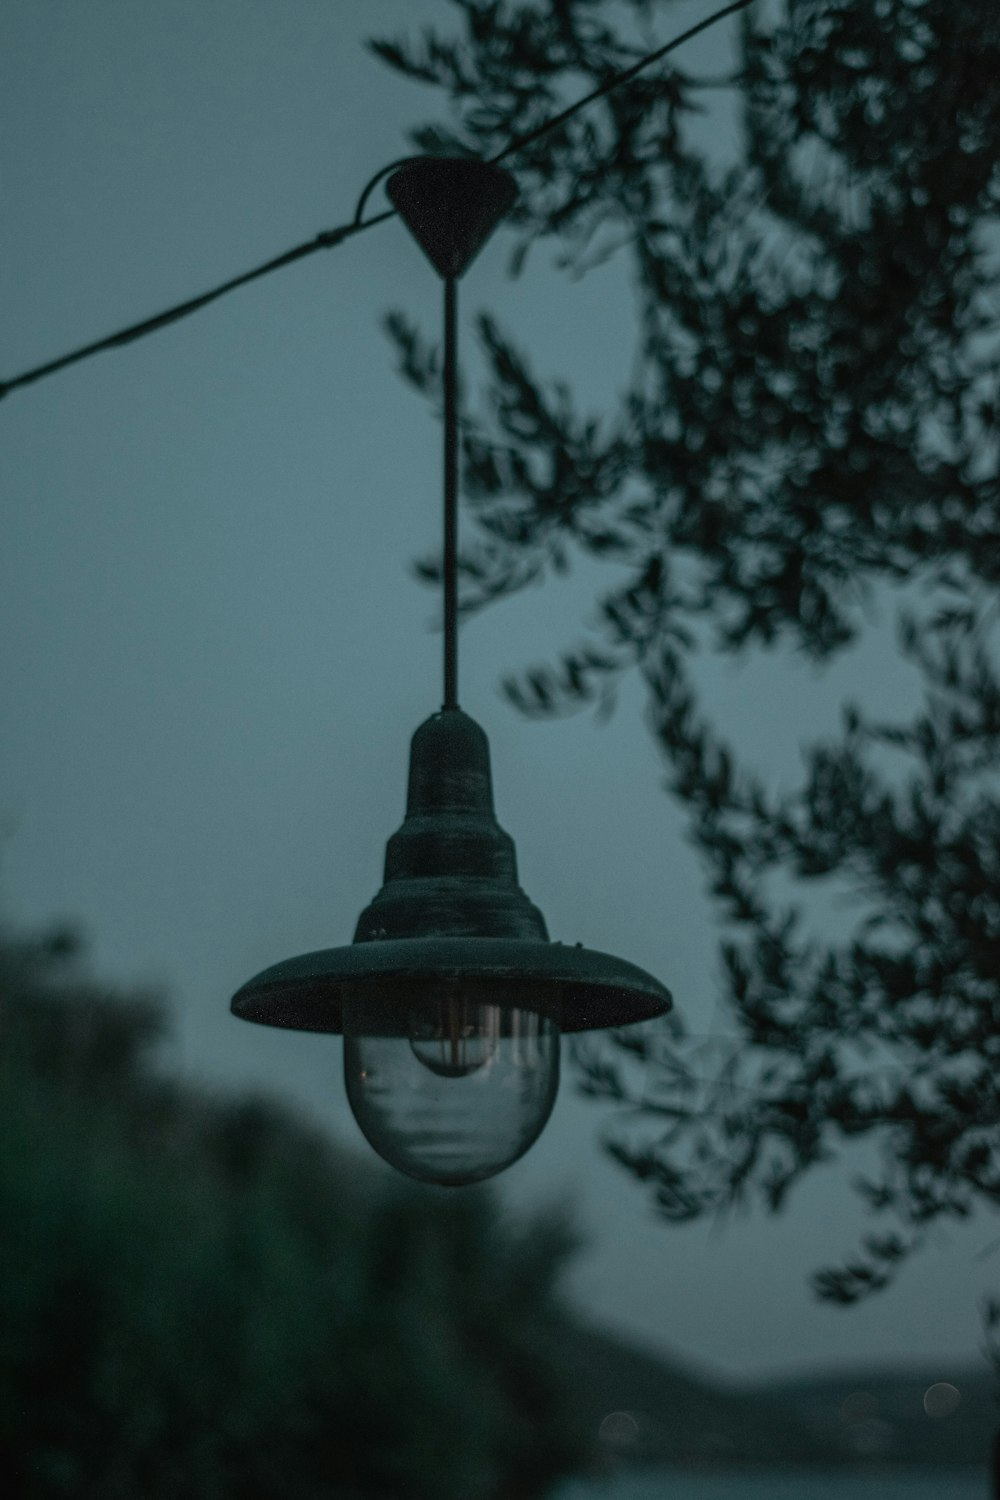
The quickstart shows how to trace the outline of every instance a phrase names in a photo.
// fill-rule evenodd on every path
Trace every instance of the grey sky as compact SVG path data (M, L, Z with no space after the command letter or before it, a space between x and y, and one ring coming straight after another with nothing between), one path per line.
M293 953L349 940L356 915L378 885L385 840L401 820L409 734L440 702L433 598L408 578L410 559L437 545L440 461L436 423L395 374L379 316L398 305L436 334L440 288L400 225L391 223L237 294L180 325L14 395L0 405L4 531L0 550L2 915L15 923L78 918L92 939L96 973L165 986L174 1005L182 1067L210 1082L268 1085L327 1123L339 1139L361 1142L341 1094L339 1042L242 1026L228 1016L228 995L257 969ZM0 12L0 298L4 376L194 293L347 217L371 172L407 150L405 128L432 113L424 91L396 79L360 48L363 36L451 16L440 0L197 0L8 0ZM996 1233L995 1222L944 1232L891 1293L849 1314L814 1304L806 1277L823 1259L849 1250L865 1223L840 1168L812 1180L782 1217L678 1229L656 1222L637 1188L598 1154L602 1111L574 1097L571 1070L543 1140L503 1181L512 1202L573 1200L591 1242L574 1272L574 1291L594 1317L694 1362L739 1375L854 1358L971 1355L978 1345L977 1297L996 1275L997 1257L976 1258ZM499 817L518 843L522 883L559 938L603 948L646 966L668 983L695 1029L719 1023L711 912L632 686L611 723L525 724L496 695L501 671L540 658L575 635L601 571L589 566L556 588L530 592L473 622L461 639L462 702L491 735ZM614 264L576 284L555 273L544 249L509 283L501 234L463 284L463 314L487 307L550 375L566 374L595 406L623 380L632 354L627 284ZM878 632L873 644L820 679L795 664L705 668L709 695L760 762L791 776L802 740L834 722L843 690L903 702L908 687ZM724 42L716 37L697 54L717 68Z

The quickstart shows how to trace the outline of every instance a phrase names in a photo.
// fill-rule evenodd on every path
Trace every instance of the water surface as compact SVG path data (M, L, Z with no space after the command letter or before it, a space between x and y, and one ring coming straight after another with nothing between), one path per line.
M639 1471L626 1472L611 1481L570 1483L557 1491L554 1500L990 1500L990 1489L985 1473L980 1470L930 1472L926 1474L887 1473L862 1476L845 1471L827 1474L786 1470L771 1474L756 1472L750 1475L701 1475L689 1472Z

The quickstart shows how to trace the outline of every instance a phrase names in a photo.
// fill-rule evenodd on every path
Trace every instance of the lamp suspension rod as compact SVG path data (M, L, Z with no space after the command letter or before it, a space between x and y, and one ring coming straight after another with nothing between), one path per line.
M443 556L444 652L443 666L444 710L457 709L457 556L458 492L457 389L456 326L457 304L457 279L448 275L444 280L444 481Z

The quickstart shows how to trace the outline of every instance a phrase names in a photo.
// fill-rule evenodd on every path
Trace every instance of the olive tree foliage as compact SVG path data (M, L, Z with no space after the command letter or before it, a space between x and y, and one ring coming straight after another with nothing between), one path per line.
M879 1169L858 1184L879 1217L851 1263L816 1276L821 1295L848 1302L884 1284L934 1221L1000 1203L1000 689L993 632L1000 568L998 313L1000 309L1000 11L993 0L774 0L729 22L733 64L726 76L698 76L679 53L575 115L511 159L521 194L510 220L515 275L529 250L548 240L587 308L587 270L617 256L634 289L634 374L613 410L582 411L569 383L544 380L493 317L477 319L489 379L482 399L463 398L463 481L472 538L461 555L462 608L468 614L589 556L610 561L609 582L577 644L551 643L549 662L516 671L504 689L523 712L542 716L611 703L622 674L638 672L647 690L648 720L705 867L721 927L722 985L735 1041L707 1092L683 1037L619 1036L581 1053L585 1087L628 1106L610 1147L670 1220L685 1220L755 1195L777 1209L795 1182L856 1138L878 1145ZM412 132L418 150L494 153L668 38L681 19L672 0L451 0L450 30L371 44L388 65L433 87L447 122ZM837 733L805 747L800 780L778 792L728 741L699 696L699 653L748 658L767 650L799 653L822 668L860 639L874 600L892 601L901 655L920 681L913 714L896 723L848 701ZM399 313L387 319L405 377L433 400L438 390L437 350ZM735 100L740 131L730 154L706 154L695 128L722 88ZM854 896L852 930L833 939L804 914L834 897ZM635 1088L633 1062L645 1064L646 1087Z

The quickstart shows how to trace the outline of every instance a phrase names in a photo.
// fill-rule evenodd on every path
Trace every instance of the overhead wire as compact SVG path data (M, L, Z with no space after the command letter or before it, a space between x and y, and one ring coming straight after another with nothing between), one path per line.
M613 75L602 84L531 131L516 139L488 160L494 165L523 149L548 132L556 128L575 113L631 80L640 72L699 34L729 16L747 8L754 0L733 0L729 4L694 24L626 69Z
M314 237L209 290L149 317L0 382L0 400L16 389L27 386L101 352L129 344L198 311L236 289L320 251L336 247L357 234L396 216L397 210L390 208L366 220L361 217L370 193L389 172L414 158L405 156L379 169L361 192L352 221L318 233ZM754 0L733 0L617 74L534 129L515 139L489 159L494 165L524 149L582 109L634 78L638 73L715 24L752 4Z
M362 224L352 223L319 233L315 237L216 287L148 318L31 369L0 383L0 400L14 389L30 384L100 352L126 345L181 319L201 309L235 289L304 258L320 249L332 248L359 231L394 215L395 210L389 210Z

